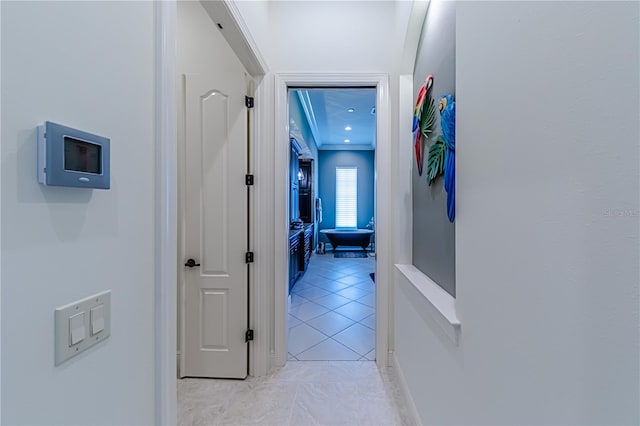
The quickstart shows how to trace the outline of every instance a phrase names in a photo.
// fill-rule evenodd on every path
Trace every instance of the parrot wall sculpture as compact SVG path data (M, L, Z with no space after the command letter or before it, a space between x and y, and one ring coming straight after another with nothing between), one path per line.
M440 175L444 175L444 188L447 194L447 215L450 222L454 222L455 216L455 100L452 94L442 96L439 100L440 119L442 134L437 136L434 142L429 146L427 162L427 181L430 186ZM413 117L412 130L415 134L414 145L418 174L422 177L423 165L423 151L424 141L430 138L436 122L436 110L435 103L431 95L434 79L432 75L428 75L418 93Z
M455 216L455 124L455 101L453 95L446 95L441 98L439 107L441 116L441 127L445 146L444 167L444 187L447 194L447 214L450 222L454 222Z
M423 138L428 138L433 129L435 122L435 103L431 95L431 91L433 86L433 76L429 74L421 87L418 94L414 111L412 130L415 134L414 147L417 165L418 173L422 177L423 165Z

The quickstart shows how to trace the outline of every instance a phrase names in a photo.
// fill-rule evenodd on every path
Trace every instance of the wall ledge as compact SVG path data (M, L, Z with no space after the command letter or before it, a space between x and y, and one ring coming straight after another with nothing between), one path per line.
M395 267L422 296L426 299L429 313L434 320L443 330L456 346L459 344L461 325L457 312L456 305L456 300L426 275L413 265L400 264L396 264Z

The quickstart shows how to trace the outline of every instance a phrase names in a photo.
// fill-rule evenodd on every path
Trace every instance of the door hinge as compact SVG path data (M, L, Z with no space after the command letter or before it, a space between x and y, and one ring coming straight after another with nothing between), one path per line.
M245 257L245 263L253 263L254 261L254 252L246 252Z
M245 106L248 108L254 108L254 97L245 96Z
M254 339L254 330L250 329L247 329L245 333L245 342L253 341Z
M249 186L253 186L254 184L254 175L252 174L249 174L245 175L245 185Z

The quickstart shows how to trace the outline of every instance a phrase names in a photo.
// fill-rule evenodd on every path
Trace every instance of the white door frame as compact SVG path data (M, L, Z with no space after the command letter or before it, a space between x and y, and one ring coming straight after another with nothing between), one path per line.
M285 365L287 352L287 338L288 258L289 204L287 188L289 184L288 176L289 152L289 116L287 88L292 86L301 87L375 86L377 91L376 100L377 135L375 165L375 200L374 215L376 222L376 362L379 369L388 366L389 356L389 319L390 303L389 290L391 275L390 267L392 258L391 219L391 207L393 199L391 192L392 151L391 146L391 123L388 75L359 73L349 74L301 74L276 74L275 79L275 159L274 163L275 175L274 200L275 205L273 222L275 231L273 248L275 259L274 317L275 327L274 333L275 365L280 366Z
M156 125L156 215L155 220L156 236L155 297L155 425L172 425L177 423L177 364L176 360L177 338L177 305L178 265L182 263L178 253L177 222L178 202L177 192L178 180L177 108L177 48L176 44L177 0L155 1L156 71L155 75L156 109L155 117ZM225 37L238 57L256 80L260 80L268 68L242 20L235 4L230 0L223 0L212 4L219 7L215 9L220 20L236 24L225 26ZM250 132L254 141L256 132L253 124ZM254 352L261 353L255 348L251 348L250 360ZM208 11L210 4L202 3ZM250 370L255 368L252 361Z
M156 213L155 224L156 230L155 305L155 422L159 425L177 424L177 398L176 394L177 364L176 359L177 337L177 263L178 259L177 222L177 173L177 142L176 43L176 24L177 14L175 1L155 2L156 35L156 112L155 116L156 126Z

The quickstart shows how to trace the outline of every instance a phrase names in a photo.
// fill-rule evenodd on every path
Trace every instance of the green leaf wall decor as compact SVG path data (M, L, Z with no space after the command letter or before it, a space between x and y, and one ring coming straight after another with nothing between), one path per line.
M427 179L429 186L440 176L444 174L445 145L443 136L439 134L435 141L429 148L427 164Z
M437 118L435 102L432 96L428 94L422 113L422 116L420 121L421 127L421 132L422 136L428 139L430 135L433 131Z

